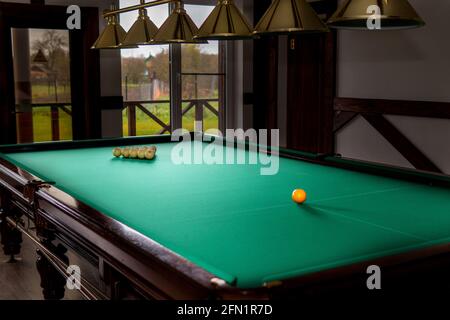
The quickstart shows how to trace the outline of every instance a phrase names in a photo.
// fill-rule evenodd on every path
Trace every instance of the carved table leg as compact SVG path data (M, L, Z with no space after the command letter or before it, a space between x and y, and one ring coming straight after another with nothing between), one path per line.
M21 259L15 256L20 254L22 240L22 236L21 232L12 226L9 225L6 220L6 212L0 208L0 230L1 244L3 247L3 251L6 256L9 256L8 263L16 262Z
M65 277L61 274L41 251L38 248L37 251L38 257L36 263L37 269L40 275L41 281L40 285L43 290L43 295L46 300L58 300L64 298L66 281ZM52 251L56 255L62 260L68 264L68 259L65 255L67 250L63 246L59 244L58 246L54 247ZM46 246L47 248L50 246Z

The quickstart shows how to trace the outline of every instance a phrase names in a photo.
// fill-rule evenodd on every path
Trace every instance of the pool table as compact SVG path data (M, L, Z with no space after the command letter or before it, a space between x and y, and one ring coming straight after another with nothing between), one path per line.
M68 265L79 265L81 273L81 291L87 299L153 298L158 299L246 299L299 297L303 295L344 290L366 291L367 267L373 264L380 265L384 281L403 279L401 285L413 281L409 277L430 276L449 266L450 240L450 178L446 176L353 161L330 155L319 155L289 150L279 150L279 169L276 175L260 175L262 164L174 164L171 160L171 152L177 144L168 136L148 137L6 146L0 146L0 186L1 216L0 229L4 251L13 261L19 253L23 234L27 235L38 247L38 268L45 298L63 298ZM113 158L112 148L131 145L157 145L157 157L153 161ZM253 151L247 150L248 144L230 143L222 145L223 152L249 157ZM294 203L290 196L296 187L307 191L307 201L303 204ZM210 142L183 142L204 151Z

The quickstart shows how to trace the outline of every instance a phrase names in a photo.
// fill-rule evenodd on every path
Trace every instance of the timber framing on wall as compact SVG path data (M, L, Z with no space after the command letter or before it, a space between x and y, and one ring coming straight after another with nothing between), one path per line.
M351 122L360 115L375 129L408 161L417 169L441 173L442 171L424 154L404 135L383 115L395 115L430 118L445 119L450 119L450 103L438 102L415 101L395 100L369 99L343 98L334 98L334 105L335 114L334 127L335 134Z

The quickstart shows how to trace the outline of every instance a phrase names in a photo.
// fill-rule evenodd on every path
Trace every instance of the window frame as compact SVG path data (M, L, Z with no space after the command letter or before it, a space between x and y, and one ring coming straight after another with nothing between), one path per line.
M182 87L183 87L182 52L182 44L169 44L169 84L170 92L169 96L170 114L170 119L168 125L170 132L183 128L183 102ZM218 129L223 133L225 129L226 117L227 75L227 64L226 57L227 49L230 44L226 41L218 41L218 63L219 67L216 73L208 73L208 75L217 75L219 79L218 82L219 95L218 102ZM187 5L216 6L216 0L185 0L183 4ZM196 112L196 117L202 117L201 122L203 127L193 129L197 131L203 131L204 116L202 116L203 112ZM212 110L200 102L198 102L194 105L198 111L203 111L203 107ZM136 123L131 124L129 120L129 128L133 128L131 135L136 135ZM169 3L168 8L168 14L169 16L175 5L174 3ZM131 110L133 120L131 122L135 122L135 111ZM121 84L123 80L123 75L122 73ZM208 103L206 98L204 103ZM131 101L123 101L126 103Z
M169 70L170 74L170 108L171 116L170 123L171 131L182 128L182 121L183 117L182 112L183 101L182 92L182 79L183 75L182 68L182 44L169 44L169 60L170 66ZM219 69L217 75L222 79L219 83L219 105L218 128L222 132L224 132L226 125L226 117L227 73L227 58L226 60L227 45L227 41L218 41L219 53ZM216 1L214 0L184 0L185 5L207 5L216 6ZM172 2L169 6L169 12L173 9L174 5Z
M86 45L94 42L98 34L99 22L98 9L93 7L81 7L82 25L81 30L69 30L71 87L72 123L72 140L95 139L101 138L101 108L99 102L101 97L100 80L100 56ZM67 15L65 6L48 5L44 6L28 4L0 2L0 42L2 46L0 53L0 144L15 144L25 142L17 138L17 127L14 78L12 55L11 28L60 29L67 29L66 21ZM33 141L32 133L28 133L28 138L23 140Z

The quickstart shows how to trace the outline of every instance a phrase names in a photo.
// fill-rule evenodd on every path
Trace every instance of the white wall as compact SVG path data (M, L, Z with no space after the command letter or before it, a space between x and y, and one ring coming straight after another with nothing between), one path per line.
M338 77L337 96L344 97L412 100L450 102L450 43L448 35L450 24L446 13L450 13L450 1L446 0L427 1L423 0L409 0L427 24L424 28L411 30L375 32L361 31L339 31L338 40ZM389 120L444 172L450 174L450 120L431 119L395 116L387 116ZM337 151L347 157L410 167L411 165L380 135L362 118L358 118L339 133L336 138Z

